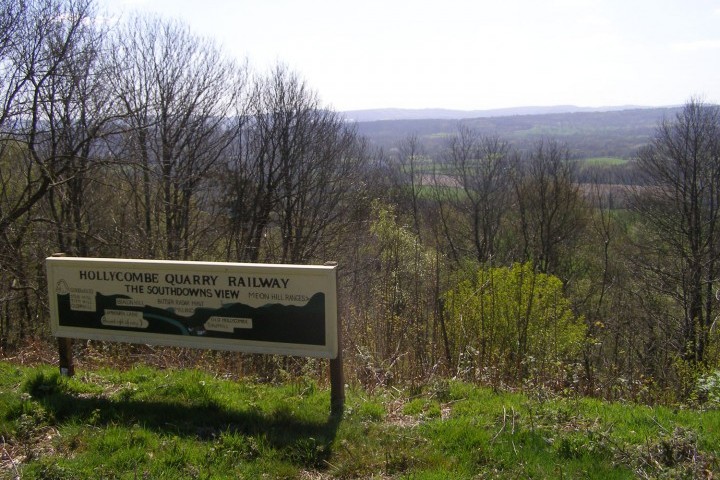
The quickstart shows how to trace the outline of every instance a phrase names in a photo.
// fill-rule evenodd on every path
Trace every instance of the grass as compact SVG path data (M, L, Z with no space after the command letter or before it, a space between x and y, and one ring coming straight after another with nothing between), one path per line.
M651 407L578 398L551 398L538 394L502 393L456 381L440 380L413 394L396 389L374 390L372 394L361 389L349 388L343 417L329 415L329 392L305 376L280 385L226 380L198 370L162 370L139 366L126 371L104 370L81 372L71 379L60 377L52 367L23 367L0 361L0 478L46 479L101 478L406 478L429 479L454 478L710 478L720 472L720 412Z
M626 159L615 157L591 157L593 158L582 159L582 166L599 166L603 167L618 166L624 165L628 163L628 160Z

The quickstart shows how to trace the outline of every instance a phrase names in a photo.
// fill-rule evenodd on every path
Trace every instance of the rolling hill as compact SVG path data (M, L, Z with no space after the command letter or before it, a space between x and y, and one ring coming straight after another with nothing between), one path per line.
M579 158L604 157L632 158L640 147L648 143L659 123L665 118L672 118L681 107L644 108L624 107L607 108L602 111L589 111L575 107L559 107L525 108L485 111L417 110L410 111L394 110L363 111L363 115L351 112L344 112L349 121L355 118L366 120L354 120L359 133L367 138L372 145L390 151L410 135L416 135L430 156L446 146L447 139L456 132L459 124L467 125L485 135L495 135L507 140L516 148L522 150L530 148L537 140L551 138L566 143L573 154Z

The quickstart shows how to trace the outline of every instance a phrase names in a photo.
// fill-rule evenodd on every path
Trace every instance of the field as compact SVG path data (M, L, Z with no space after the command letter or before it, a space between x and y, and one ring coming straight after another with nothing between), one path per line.
M140 366L124 371L106 368L79 372L72 380L59 376L53 366L26 367L5 361L0 363L0 433L2 437L0 478L48 479L97 478L426 478L713 478L720 470L720 412L644 406L571 397L556 397L537 392L499 392L453 380L442 380L409 390L390 388L365 389L349 387L343 416L329 415L329 391L310 377L302 376L276 384L226 378L198 370L160 369Z
M603 167L621 166L627 164L628 160L622 158L614 157L593 157L582 160L582 166L598 166Z

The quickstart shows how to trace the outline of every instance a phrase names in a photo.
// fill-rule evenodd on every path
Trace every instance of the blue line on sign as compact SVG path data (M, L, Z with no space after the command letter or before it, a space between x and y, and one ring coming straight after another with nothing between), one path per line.
M166 322L178 327L183 335L189 335L189 331L188 331L187 327L180 322L176 320L164 317L151 313L145 313L144 316L150 318Z

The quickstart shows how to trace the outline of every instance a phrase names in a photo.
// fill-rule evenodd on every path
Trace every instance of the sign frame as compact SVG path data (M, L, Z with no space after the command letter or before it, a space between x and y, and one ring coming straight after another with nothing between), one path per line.
M126 259L53 256L46 259L51 328L53 335L60 338L77 338L208 349L338 359L340 353L337 290L337 263L320 266ZM308 332L290 322L301 322L311 326L318 326L318 309L322 310L322 332ZM183 334L152 331L166 329L174 324ZM263 321L272 322L271 326L260 328ZM238 311L246 312L243 317L236 317ZM290 333L283 328L286 319ZM293 331L303 338L294 339ZM312 314L302 310L312 308Z

